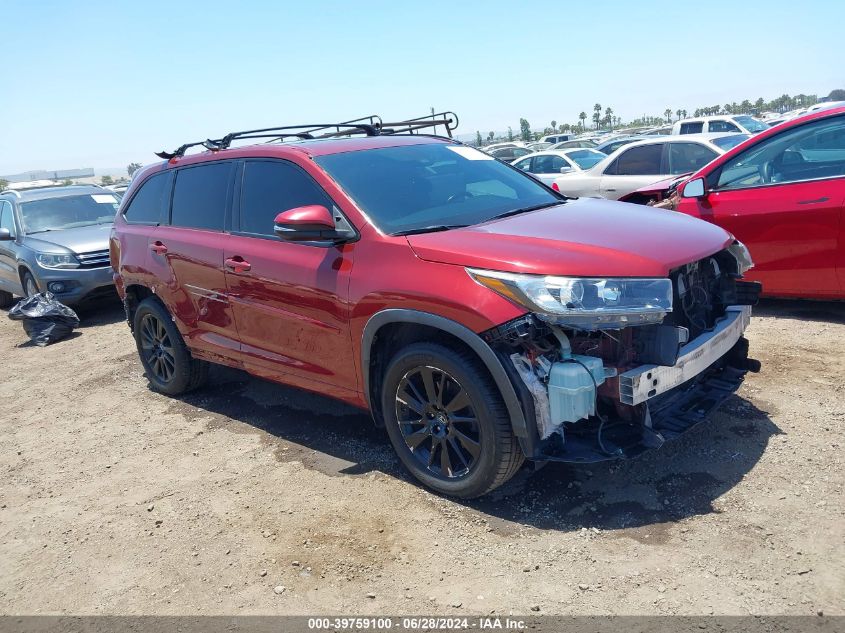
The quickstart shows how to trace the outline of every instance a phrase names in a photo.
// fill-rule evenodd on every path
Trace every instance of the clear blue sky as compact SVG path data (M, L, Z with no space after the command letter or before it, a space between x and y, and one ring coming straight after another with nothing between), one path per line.
M403 1L295 2L203 1L61 2L4 0L0 58L4 89L0 104L0 174L38 168L109 167L155 160L151 152L242 128L338 120L374 113L401 118L425 113L430 106L457 111L461 119L460 134L517 128L521 116L540 129L553 120L576 123L578 113L598 102L627 119L682 108L799 93L826 95L832 88L845 87L844 3L839 0L746 2L714 0L693 3L662 1L579 3L555 1Z

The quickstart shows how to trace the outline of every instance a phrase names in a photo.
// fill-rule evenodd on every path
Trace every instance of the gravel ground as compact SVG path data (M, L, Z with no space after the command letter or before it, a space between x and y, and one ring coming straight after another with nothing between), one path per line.
M363 413L318 396L270 384L229 369L214 368L210 387L178 400L149 391L119 305L111 302L83 313L83 326L73 337L44 349L29 345L19 324L0 317L0 398L4 404L0 430L0 604L1 614L312 614L316 613L579 614L845 614L845 520L843 454L845 427L845 313L842 304L769 302L760 306L749 333L753 353L764 365L711 421L636 461L580 467L552 465L530 476L523 472L501 490L480 501L458 502L427 493L400 470L385 437Z

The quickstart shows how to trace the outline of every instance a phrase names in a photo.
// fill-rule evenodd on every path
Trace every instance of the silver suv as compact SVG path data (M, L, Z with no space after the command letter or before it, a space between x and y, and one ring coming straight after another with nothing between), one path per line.
M97 186L65 186L15 191L10 189L0 193L0 308L12 304L13 295L29 296L37 292L50 291L64 304L73 305L86 298L111 292L114 286L109 259L108 240L119 201L114 193Z

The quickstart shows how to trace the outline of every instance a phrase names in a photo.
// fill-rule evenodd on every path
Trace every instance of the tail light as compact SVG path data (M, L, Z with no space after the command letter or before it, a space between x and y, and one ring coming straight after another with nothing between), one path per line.
M560 189L557 183L555 182L553 182L552 187L553 190L559 192L560 192Z

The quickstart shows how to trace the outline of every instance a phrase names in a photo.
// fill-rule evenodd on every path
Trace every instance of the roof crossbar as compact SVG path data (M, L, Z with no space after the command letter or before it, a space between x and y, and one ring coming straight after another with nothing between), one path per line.
M211 151L223 150L229 148L235 139L271 139L267 142L282 141L287 138L297 138L303 140L332 138L363 134L367 136L373 136L393 134L417 134L421 129L444 127L448 136L452 138L452 131L458 126L458 116L451 112L443 112L392 123L384 123L379 115L371 115L339 123L317 124L271 127L230 133L218 139L210 139L184 144L172 152L156 152L156 156L166 160L183 156L187 150L193 147L202 146Z

